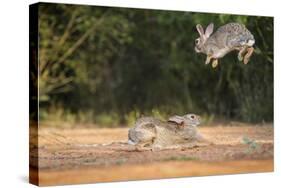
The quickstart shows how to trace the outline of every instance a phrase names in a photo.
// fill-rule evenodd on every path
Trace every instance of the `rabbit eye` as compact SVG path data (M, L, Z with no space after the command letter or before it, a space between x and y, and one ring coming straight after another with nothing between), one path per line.
M200 41L199 39L196 39L195 42L196 45L198 45Z
M196 117L193 115L191 115L191 119L194 119Z

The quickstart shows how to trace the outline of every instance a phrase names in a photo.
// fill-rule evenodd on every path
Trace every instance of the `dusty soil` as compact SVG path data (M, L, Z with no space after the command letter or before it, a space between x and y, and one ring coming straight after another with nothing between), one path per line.
M47 185L98 182L144 179L207 175L258 172L266 172L273 171L273 125L267 125L260 126L251 125L234 125L230 126L211 126L199 128L199 131L208 139L215 143L212 145L205 145L199 144L189 149L180 149L166 150L154 152L150 151L135 151L135 147L126 144L128 128L103 129L89 128L58 129L52 128L40 128L38 138L35 132L31 132L30 139L31 148L30 153L31 178L39 178L40 185ZM39 177L36 177L36 169L39 168Z

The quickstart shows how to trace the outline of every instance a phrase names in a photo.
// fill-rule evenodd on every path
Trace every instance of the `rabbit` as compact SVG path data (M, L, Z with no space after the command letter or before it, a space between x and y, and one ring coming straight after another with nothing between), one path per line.
M200 36L200 37L195 40L195 51L198 53L203 53L207 55L206 59L205 64L209 64L212 60L212 66L213 68L217 67L218 63L218 59L222 58L228 53L234 50L239 50L238 56L238 60L244 62L242 63L247 64L254 51L253 45L256 43L254 37L248 29L243 24L237 23L229 23L218 28L216 32L213 33L214 25L215 24L211 23L207 27L204 33L203 27L199 24L196 25L197 30Z
M147 150L158 151L156 150L183 148L193 146L194 143L198 142L211 143L198 133L197 127L201 122L200 116L193 114L187 114L183 116L178 116L178 115L170 117L167 121L162 121L156 118L152 117L142 117L137 120L133 128L129 129L128 136L128 144L136 146L137 151Z

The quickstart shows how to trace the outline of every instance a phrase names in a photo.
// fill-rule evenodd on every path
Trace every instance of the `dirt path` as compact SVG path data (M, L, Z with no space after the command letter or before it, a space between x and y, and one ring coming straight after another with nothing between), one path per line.
M215 145L207 146L202 145L185 150L167 150L154 152L148 151L138 152L134 150L134 147L126 144L118 143L107 145L101 145L113 142L126 142L127 134L128 129L91 129L87 128L81 129L61 129L43 128L39 130L39 143L37 147L35 136L30 138L33 145L30 151L31 153L31 168L40 168L39 179L41 185L82 183L139 179L164 178L171 177L190 176L256 172L265 172L273 170L273 128L270 124L266 126L227 126L203 127L198 130L205 136L216 144ZM36 162L38 157L39 163Z

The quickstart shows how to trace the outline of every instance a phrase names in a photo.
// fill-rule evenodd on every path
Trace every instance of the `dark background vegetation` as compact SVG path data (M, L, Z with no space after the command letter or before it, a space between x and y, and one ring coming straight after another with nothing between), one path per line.
M119 8L57 4L39 4L39 90L40 120L51 122L57 125L64 123L75 124L86 123L106 126L131 125L136 118L143 114L165 118L170 115L192 112L202 115L206 119L211 120L215 118L248 122L254 122L273 121L273 18L269 17L198 13L178 11L172 11ZM233 52L221 59L219 67L214 69L204 64L206 55L196 54L194 50L194 40L199 36L194 26L200 22L204 28L211 22L215 23L215 30L220 26L229 22L237 22L245 24L255 37L255 52L249 64L245 65L237 60L237 52Z

